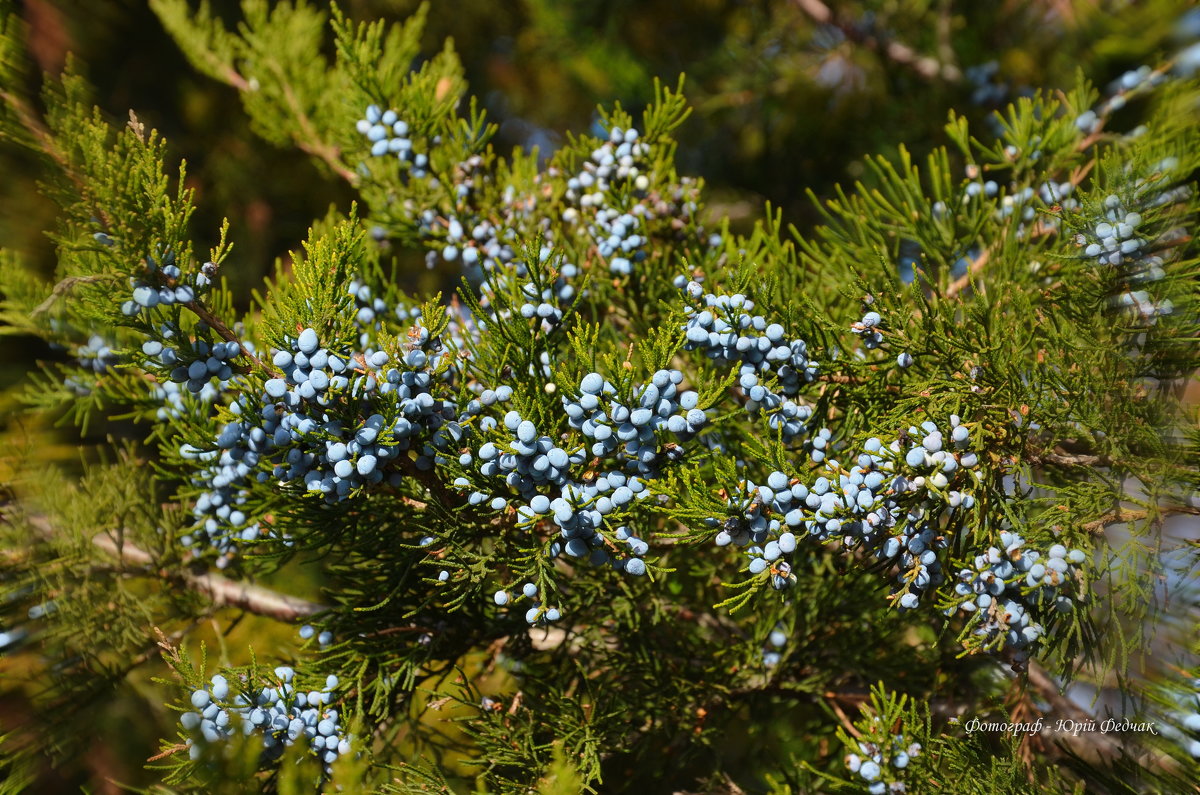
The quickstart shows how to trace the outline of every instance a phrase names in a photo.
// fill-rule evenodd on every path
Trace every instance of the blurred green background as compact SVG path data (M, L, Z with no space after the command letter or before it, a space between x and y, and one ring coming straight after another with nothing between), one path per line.
M862 157L904 144L918 156L939 143L949 109L965 114L982 136L988 132L988 114L1033 88L1067 88L1080 72L1101 84L1171 48L1178 20L1193 3L1174 0L1119 2L1112 0L872 0L827 3L811 0L442 0L433 3L424 40L428 54L452 37L473 91L498 127L497 148L534 147L551 152L569 131L586 132L595 124L597 104L619 102L636 115L652 96L652 77L673 84L682 72L695 113L679 133L679 171L707 181L710 213L730 218L734 228L748 228L769 201L802 230L816 221L808 191L819 197L863 175ZM125 119L130 109L166 136L174 153L186 159L199 208L193 227L199 251L213 244L222 217L229 217L235 251L223 269L243 306L279 257L298 245L311 221L334 205L345 210L353 198L348 188L297 152L277 149L252 137L235 91L193 73L146 4L137 0L28 0L20 4L31 57L41 71L56 73L73 57L95 88L97 103L115 120ZM157 778L142 767L156 737L172 734L174 720L148 676L141 675L101 709L92 751L42 779L38 791L120 792L111 781L147 785ZM54 267L52 248L44 233L53 226L54 207L38 193L36 165L10 149L0 151L0 246L18 251L48 278ZM0 336L0 420L9 446L37 439L46 458L78 462L77 438L69 428L48 433L14 403L10 389L37 360L60 356L34 340ZM404 19L417 8L416 0L343 0L351 17ZM425 271L415 255L410 279L423 290L453 290L458 274ZM22 701L13 696L0 705L0 734L32 718ZM210 5L232 25L238 17L238 2L216 0ZM23 661L18 657L0 660L0 676L19 675ZM281 649L293 641L289 628L276 628ZM255 642L264 652L272 641L259 634Z

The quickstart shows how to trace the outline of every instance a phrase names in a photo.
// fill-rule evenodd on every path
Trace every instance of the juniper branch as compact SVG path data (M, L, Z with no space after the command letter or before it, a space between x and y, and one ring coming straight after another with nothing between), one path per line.
M156 576L166 581L179 584L211 599L214 607L233 607L282 621L293 621L327 611L327 606L302 598L284 594L258 585L232 580L218 574L183 571L169 571L158 568L159 561L149 552L127 542L118 544L109 533L101 533L92 538L95 547L117 558L123 563L128 563L154 570ZM53 540L57 535L47 517L34 516L26 518L44 540Z
M1081 731L1061 734L1062 744L1081 757L1093 761L1111 761L1130 756L1131 750L1127 745L1108 733L1097 731ZM1066 697L1058 685L1038 663L1030 661L1027 671L1028 683L1049 703L1053 712L1068 720L1091 724L1097 720L1095 716ZM1149 751L1144 753L1145 761L1162 770L1169 771L1177 769L1177 762L1160 752Z
M67 277L59 281L54 287L50 295L30 312L30 317L34 318L49 310L52 305L63 295L71 291L76 285L97 283L107 281L117 281L121 278L114 274L91 274L93 275Z
M293 136L296 144L302 151L323 161L338 176L352 185L356 185L359 177L341 161L339 148L320 138L307 115L302 111L290 85L283 83L283 92L304 137Z
M187 572L159 572L164 579L182 584L189 589L208 596L216 607L235 607L249 612L283 621L292 621L311 616L326 610L326 606L302 598L284 594L258 585L231 580L220 575L210 573L198 574ZM150 553L128 543L119 545L106 534L101 534L93 538L93 543L100 549L125 561L145 566L153 566L156 562Z
M1032 660L1027 667L1027 681L1049 704L1052 711L1069 720L1080 722L1093 722L1095 717L1065 696L1057 684L1043 668ZM1073 735L1065 735L1063 741L1073 749L1092 759L1106 756L1112 759L1119 758L1122 754L1122 749L1119 743L1106 734L1098 732L1081 732Z

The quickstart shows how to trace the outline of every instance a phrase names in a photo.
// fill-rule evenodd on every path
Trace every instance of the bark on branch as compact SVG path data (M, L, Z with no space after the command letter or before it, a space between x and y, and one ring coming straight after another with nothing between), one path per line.
M326 610L326 606L302 598L279 593L265 587L232 580L213 573L197 574L186 572L163 572L164 579L182 584L190 590L206 595L216 607L236 607L255 614L274 618L281 621L292 621L311 616ZM154 566L153 557L146 551L127 543L120 547L107 535L102 534L93 538L93 543L99 548L125 561L145 566Z
M328 609L326 605L275 591L265 587L233 580L215 573L194 573L186 571L168 571L156 568L155 558L148 552L127 542L119 546L108 534L98 534L91 541L99 549L123 563L145 568L145 573L179 585L208 597L216 608L235 607L255 614L290 622L315 615ZM46 540L54 539L56 534L48 519L40 516L27 517L33 528Z
M1157 752L1145 753L1124 744L1118 736L1094 729L1075 732L1055 732L1051 726L1041 732L1044 737L1058 740L1081 758L1099 763L1108 762L1122 758L1136 758L1139 764L1169 772L1177 769L1177 763L1169 757ZM1028 666L1028 685L1050 704L1051 710L1061 718L1088 726L1098 726L1101 721L1094 715L1065 696L1056 682L1038 663L1031 661Z

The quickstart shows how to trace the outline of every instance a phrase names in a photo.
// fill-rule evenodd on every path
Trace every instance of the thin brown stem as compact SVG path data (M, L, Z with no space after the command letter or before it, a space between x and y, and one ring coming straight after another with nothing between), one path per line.
M834 712L843 728L852 736L857 739L862 738L862 733L854 726L852 721L838 703L839 697L839 693L828 691L823 694L825 701Z
M221 319L217 318L199 299L181 304L192 312L224 339L229 342L234 342L238 344L243 355L249 358L260 369L270 375L280 377L281 373L257 357Z
M987 264L990 258L990 249L985 249L981 254L970 263L967 273L957 279L948 286L946 293L946 297L951 298L955 296L969 285L974 278L980 273Z
M300 136L292 136L296 144L302 151L323 161L338 176L352 185L357 184L358 176L341 161L339 148L321 139L308 116L303 110L291 86L284 80L280 70L276 69L285 99L300 128Z
M69 292L77 285L119 280L123 277L116 274L93 274L85 276L73 276L62 279L53 288L51 294L30 312L30 318L36 317L49 310L59 297Z

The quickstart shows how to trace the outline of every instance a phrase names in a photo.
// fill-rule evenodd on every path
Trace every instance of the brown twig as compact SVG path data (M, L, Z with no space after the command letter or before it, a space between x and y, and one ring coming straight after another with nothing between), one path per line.
M838 693L832 691L828 691L823 694L824 700L834 712L843 728L852 736L857 739L861 739L862 733L853 724L853 723L838 703L839 697Z
M60 296L68 292L77 285L120 280L123 276L115 274L93 274L84 276L70 276L59 281L52 290L51 294L30 312L30 318L35 317L47 311Z
M981 254L970 263L967 273L957 279L948 286L946 293L946 297L951 298L955 296L969 285L972 279L979 274L986 265L990 258L990 249L985 249Z
M1088 454L1074 454L1052 451L1029 457L1029 462L1035 465L1052 464L1060 466L1111 467L1114 462L1112 458L1107 456Z
M211 328L221 337L228 342L234 342L238 344L242 354L251 360L263 371L270 375L277 377L282 375L279 371L256 356L223 321L218 318L202 303L198 299L181 304L194 313L197 317Z
M1143 511L1123 511L1119 506L1114 511L1099 518L1083 525L1083 529L1089 533L1101 533L1107 526L1145 518L1147 514Z
M352 185L357 184L358 176L341 161L339 148L322 140L307 115L300 106L299 101L291 87L283 78L281 70L276 69L285 98L300 128L300 136L292 136L296 144L302 151L323 161L337 175Z
M1186 505L1167 505L1165 506L1156 506L1153 512L1145 510L1131 510L1123 509L1119 506L1109 513L1083 525L1083 529L1090 533L1100 533L1109 525L1140 521L1148 518L1153 515L1157 517L1175 514L1200 515L1200 508Z
M795 5L818 24L832 25L841 30L848 40L858 42L878 51L893 62L907 67L926 80L940 79L952 83L962 80L962 73L954 63L943 63L934 58L920 54L906 44L897 40L864 33L851 24L837 19L829 7L820 0L792 0Z

